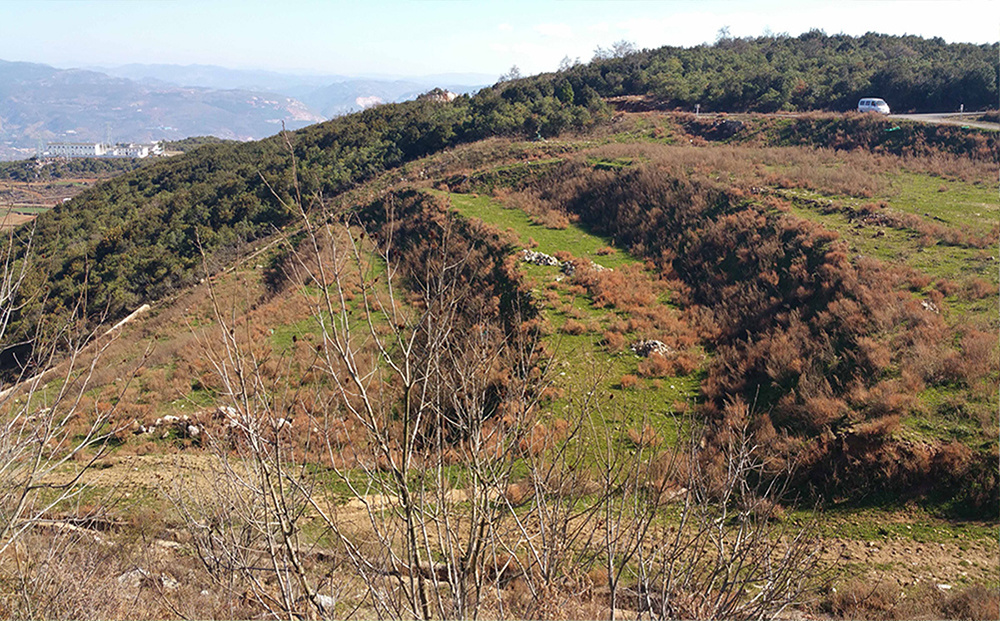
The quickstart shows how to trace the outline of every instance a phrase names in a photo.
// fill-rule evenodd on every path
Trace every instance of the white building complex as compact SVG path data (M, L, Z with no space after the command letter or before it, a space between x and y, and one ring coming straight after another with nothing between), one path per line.
M161 155L163 151L162 142L146 143L120 143L116 144L63 142L49 142L43 152L38 153L38 157L90 157L113 158L119 157L124 158L143 158L153 155Z

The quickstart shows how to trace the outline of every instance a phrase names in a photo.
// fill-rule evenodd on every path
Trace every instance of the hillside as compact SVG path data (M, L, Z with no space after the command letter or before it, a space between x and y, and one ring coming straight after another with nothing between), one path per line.
M0 436L17 448L42 424L44 465L0 501L69 475L20 509L25 541L39 547L51 531L68 558L92 554L91 536L122 542L85 576L50 565L3 565L40 585L27 597L14 586L0 594L13 611L38 601L48 616L80 616L66 584L117 585L81 616L114 617L305 615L406 617L591 618L650 614L658 618L771 618L786 611L849 618L989 617L997 607L998 428L998 209L995 197L996 132L818 112L797 116L611 112L587 76L619 63L636 71L663 50L494 86L472 97L385 106L251 144L208 144L102 182L13 235L9 273L23 275L4 335L7 382L41 373L0 398L28 436ZM813 37L801 40L864 46L872 40ZM138 308L125 326L106 328Z

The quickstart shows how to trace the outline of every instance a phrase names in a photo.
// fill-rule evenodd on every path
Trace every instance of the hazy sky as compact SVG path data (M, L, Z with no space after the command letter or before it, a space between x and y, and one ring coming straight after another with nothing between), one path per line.
M986 43L1000 41L1000 0L794 0L506 0L357 0L343 1L269 0L0 0L0 59L38 62L63 67L136 63L212 64L230 67L352 75L367 74L412 75L451 72L474 72L499 75L515 63L526 74L554 70L564 56L589 61L595 48L624 39L646 48L668 45L690 46L714 41L720 28L727 27L732 36L757 36L767 32L797 35L812 28L855 35L873 32L941 37L950 42Z

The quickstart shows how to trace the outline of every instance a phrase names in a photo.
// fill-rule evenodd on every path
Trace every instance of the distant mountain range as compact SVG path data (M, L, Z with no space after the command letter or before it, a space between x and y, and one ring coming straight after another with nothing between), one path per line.
M488 74L466 73L438 74L414 77L392 76L351 77L333 74L299 74L257 70L243 70L207 65L132 64L116 67L96 67L92 69L117 77L126 78L154 86L178 86L217 89L235 89L276 93L297 99L314 111L328 118L362 109L372 104L405 101L436 87L459 93L470 93L495 82L497 77Z
M457 92L472 92L493 81L484 75L447 75L402 79L363 79L334 75L301 75L264 71L235 70L206 65L133 65L99 69L61 69L41 64L0 61L0 160L19 159L33 155L38 143L50 141L129 141L176 140L191 136L209 135L236 140L258 139L276 133L282 125L294 129L376 104L406 100L437 86Z

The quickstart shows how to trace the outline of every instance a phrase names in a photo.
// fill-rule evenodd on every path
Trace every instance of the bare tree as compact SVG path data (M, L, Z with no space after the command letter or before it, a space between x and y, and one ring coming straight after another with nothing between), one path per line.
M84 298L69 313L69 318L59 325L49 325L44 318L35 325L13 329L14 320L23 314L31 293L24 290L33 266L33 234L29 226L10 230L0 246L0 342L5 343L7 365L0 397L0 557L15 560L4 565L4 583L11 585L9 609L30 616L47 616L61 611L112 610L116 604L91 600L71 602L69 597L56 601L48 590L66 580L61 564L65 558L85 556L96 561L92 567L75 567L77 580L97 580L109 568L107 550L93 532L77 525L99 521L115 507L115 490L97 490L87 475L108 452L124 424L116 420L117 405L95 403L85 396L104 353L117 337L118 329L88 328ZM129 378L123 374L124 386L118 397L128 388Z
M507 82L517 80L523 77L521 72L518 66L515 63L507 72L503 74L499 77L498 82Z
M218 428L209 440L217 460L209 494L188 493L180 503L191 519L193 537L206 569L233 598L249 599L276 618L353 614L395 619L506 617L552 617L593 589L587 573L601 569L609 619L622 607L655 617L769 618L799 601L818 574L807 530L778 519L786 481L755 443L747 406L735 403L710 455L692 421L677 421L677 427L692 430L692 440L664 450L641 434L630 449L595 389L574 396L562 419L542 412L540 396L547 385L549 358L523 315L484 296L485 269L459 218L420 193L384 196L378 213L326 212L319 200L310 210L296 199L305 239L291 253L292 280L312 306L317 335L310 372L321 377L307 408L303 385L227 304L215 300L218 335L204 344L225 396ZM520 584L523 598L511 598L507 586ZM416 232L405 227L419 219L425 225ZM292 420L292 411L305 411L305 421ZM331 475L341 492L331 492Z
M91 377L100 360L100 355L113 337L97 340L95 332L83 330L84 320L71 319L66 325L54 330L44 323L34 326L31 339L21 344L30 357L21 361L19 373L14 369L0 395L0 556L24 533L85 489L83 476L109 448L108 441L117 430L111 427L115 409L83 411L81 405ZM32 237L31 230L11 229L0 250L0 342L9 335L12 318L22 309L23 286L31 266ZM83 317L83 303L73 311L73 317Z
M561 60L558 66L557 72L564 72L569 70L576 66L581 64L580 57L572 58L566 55Z
M726 427L719 436L720 460L707 460L700 454L702 442L693 443L678 472L685 474L683 500L676 529L651 529L635 570L636 595L641 601L640 608L655 618L706 618L751 619L773 618L790 606L798 605L821 584L822 574L818 566L818 549L810 523L800 524L785 520L779 503L788 491L791 462L773 465L751 432L751 411L745 403L736 402L727 406Z
M614 59L621 59L636 53L638 50L633 42L622 39L613 43L610 49L598 45L595 49L593 57L595 61Z

